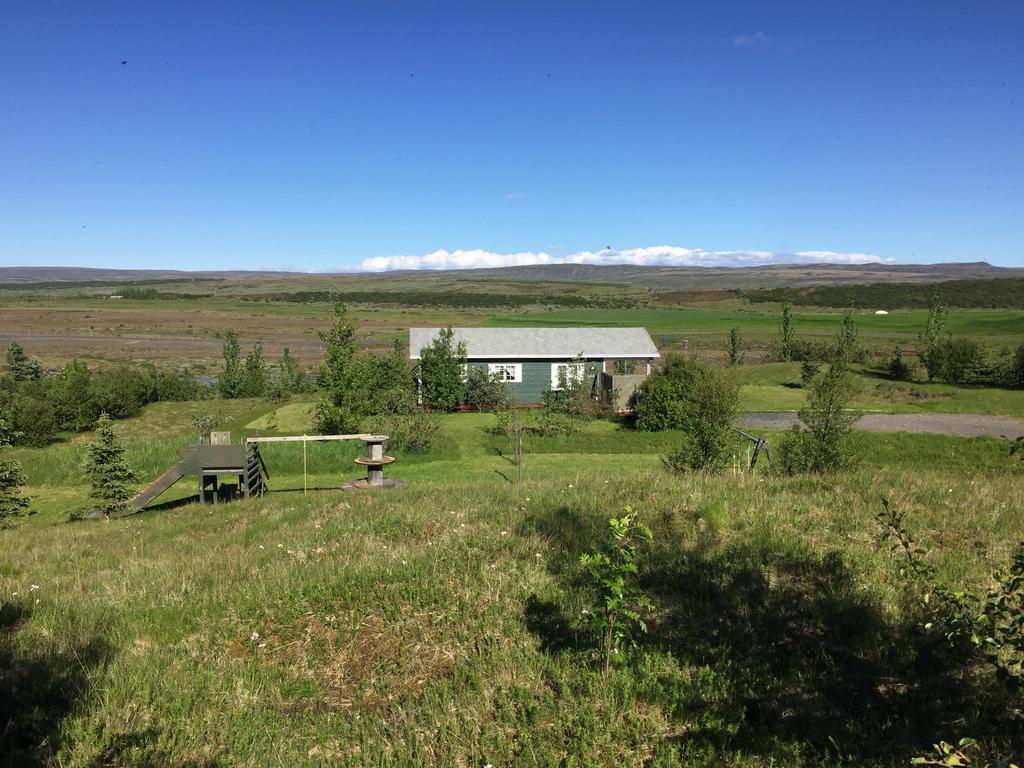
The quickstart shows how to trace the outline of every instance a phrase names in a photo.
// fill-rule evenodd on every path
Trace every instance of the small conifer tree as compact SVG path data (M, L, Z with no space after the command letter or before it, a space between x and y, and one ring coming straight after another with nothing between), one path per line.
M29 500L22 494L22 489L26 482L25 476L19 463L8 459L0 458L0 528L12 525L14 518L29 514ZM0 417L0 450L9 448L16 435L6 422Z
M114 431L109 416L103 412L97 422L95 440L88 444L86 460L83 464L83 469L91 483L90 498L97 500L98 510L108 517L124 508L125 504L134 494L130 484L137 478L125 461L125 449L120 439Z

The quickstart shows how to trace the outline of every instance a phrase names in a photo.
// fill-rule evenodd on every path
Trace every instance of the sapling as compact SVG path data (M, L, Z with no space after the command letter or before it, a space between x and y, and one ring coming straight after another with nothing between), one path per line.
M135 494L130 485L137 477L125 461L125 449L120 439L114 431L109 416L104 412L96 423L96 439L88 444L86 459L82 466L91 483L90 498L97 500L98 508L106 517L123 509L126 502Z
M29 500L22 494L22 489L26 482L26 478L20 464L16 461L0 458L0 528L11 525L13 518L29 514ZM0 450L10 447L12 441L17 438L17 434L8 426L7 422L0 416Z
M581 555L579 563L592 587L595 599L591 608L583 610L576 626L592 630L599 638L604 657L605 673L609 671L613 655L618 655L625 644L635 648L634 631L647 632L644 614L653 610L653 604L636 584L638 569L638 549L652 540L651 530L639 520L632 507L626 506L622 517L609 519L610 540L604 550Z

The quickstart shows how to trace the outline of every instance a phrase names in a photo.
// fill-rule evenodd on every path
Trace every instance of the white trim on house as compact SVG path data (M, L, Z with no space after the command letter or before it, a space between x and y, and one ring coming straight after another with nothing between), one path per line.
M498 363L488 363L487 368L490 375L503 374L501 381L507 383L522 383L523 379L522 368L522 363L496 362Z
M561 362L561 363L551 363L551 386L552 390L560 390L563 379L568 383L569 376L577 382L582 381L586 374L586 363Z

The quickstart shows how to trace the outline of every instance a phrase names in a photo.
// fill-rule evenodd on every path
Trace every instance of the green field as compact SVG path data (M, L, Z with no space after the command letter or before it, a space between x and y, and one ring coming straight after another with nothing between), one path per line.
M1019 743L1021 732L986 669L935 655L942 639L923 631L873 519L884 495L905 510L943 580L978 591L1023 533L1024 472L1007 457L1005 441L910 435L858 435L860 467L833 478L784 478L768 474L673 478L661 469L659 458L680 436L638 433L623 423L596 420L575 438L526 438L522 481L517 480L509 438L491 433L493 415L457 414L444 417L441 436L429 454L399 457L388 473L410 482L406 491L347 495L333 488L354 474L355 444L309 444L305 494L300 444L266 445L271 492L261 499L199 506L186 482L154 509L117 521L66 523L68 513L83 506L86 488L78 470L85 437L14 453L25 465L38 513L14 530L0 531L0 592L4 597L0 679L18 703L7 738L22 765L650 765L903 765L937 738L979 737L995 751ZM603 521L631 503L655 531L640 576L658 606L637 650L605 677L589 640L570 625L587 601L573 565L579 552L598 546ZM143 480L156 476L190 440L188 420L208 403L150 405L143 416L116 425ZM303 426L309 404L221 403L233 430Z
M387 475L408 482L406 490L346 494L338 486L359 476L360 442L265 443L270 492L261 498L199 505L195 478L183 479L142 514L110 521L68 522L90 506L81 465L91 434L63 435L44 447L3 450L25 468L34 514L0 533L0 763L21 766L645 766L811 767L904 766L940 739L976 738L992 764L1024 752L1021 707L985 664L926 625L927 612L875 520L885 498L901 511L941 585L982 596L1024 535L1024 462L1011 458L1007 439L855 432L856 467L838 475L786 477L761 465L747 472L748 444L737 437L731 469L720 476L670 475L661 460L685 440L681 432L640 433L625 419L592 419L572 437L525 436L523 467L516 467L513 442L489 413L439 415L439 434L424 454L396 451ZM323 291L349 292L362 346L379 351L414 325L646 326L663 355L685 352L722 366L729 328L742 330L747 362L729 369L745 411L797 411L807 400L799 363L769 362L781 306L749 301L734 291L657 291L643 285L439 278L293 277L154 283L172 298L108 300L112 285L53 285L0 290L0 342L15 338L53 370L74 356L96 367L147 362L217 374L224 331L237 330L244 352L259 339L271 364L287 345L311 373L333 310ZM1024 417L1024 391L889 379L879 371L899 342L911 358L926 313L895 309L889 315L855 314L865 361L852 367L857 391L850 408L863 413L946 413ZM316 394L280 403L260 399L154 403L115 425L140 488L165 471L195 439L191 420L212 411L234 435L310 434ZM603 547L608 520L630 504L654 532L635 578L654 603L647 629L605 675L595 639L576 620L595 606L578 564L580 554ZM957 309L946 329L983 340L990 351L1024 342L1024 312L1007 309ZM797 338L829 341L838 330L843 310L800 305L794 315ZM552 295L580 297L553 307Z

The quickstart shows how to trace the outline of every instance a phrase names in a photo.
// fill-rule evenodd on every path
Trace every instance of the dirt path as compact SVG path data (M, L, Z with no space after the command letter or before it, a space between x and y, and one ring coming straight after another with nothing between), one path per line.
M866 414L856 424L856 429L873 432L935 433L966 437L986 436L1015 438L1024 434L1024 419L1000 416L968 414L919 413L915 414ZM785 429L799 422L795 413L770 412L751 412L743 415L738 423L744 428Z

